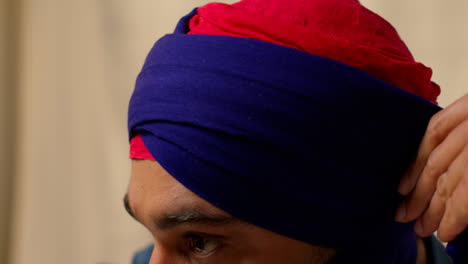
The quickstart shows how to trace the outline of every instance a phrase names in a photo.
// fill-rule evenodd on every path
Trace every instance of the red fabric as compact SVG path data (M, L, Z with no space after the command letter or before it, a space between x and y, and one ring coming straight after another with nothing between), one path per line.
M440 91L439 85L431 82L432 70L415 61L410 52L393 27L381 17L362 6L357 0L244 0L231 5L219 3L211 3L199 8L198 13L190 21L188 34L223 35L256 39L283 45L313 54L333 59L360 69L378 78L435 103ZM131 141L130 158L155 160L146 147L140 136L136 136Z
M431 82L432 71L421 63L415 62L410 52L393 27L381 17L362 6L357 0L244 0L231 5L219 3L212 3L199 8L198 13L190 21L188 34L224 35L251 38L275 43L339 61L363 70L377 78L420 96L435 103L440 91L439 85Z
M129 155L131 159L140 159L151 160L155 160L155 159L148 150L145 145L140 135L137 135L131 139L130 146L130 155Z

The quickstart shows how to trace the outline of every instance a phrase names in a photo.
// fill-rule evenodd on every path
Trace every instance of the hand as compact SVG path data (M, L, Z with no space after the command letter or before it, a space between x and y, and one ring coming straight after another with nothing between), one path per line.
M416 159L400 182L399 191L402 195L408 195L397 210L395 220L399 222L408 222L418 219L415 223L415 232L422 237L428 236L438 229L438 238L443 241L451 241L468 227L468 93L445 109L440 111L431 118L426 132L420 145Z

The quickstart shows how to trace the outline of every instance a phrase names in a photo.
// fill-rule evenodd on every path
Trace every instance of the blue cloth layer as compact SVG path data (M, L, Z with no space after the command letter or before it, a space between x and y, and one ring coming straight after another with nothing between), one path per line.
M128 123L130 138L140 133L146 146L159 163L174 177L188 188L211 203L241 219L283 235L313 244L341 249L345 252L355 252L356 247L370 249L364 254L352 257L360 263L414 263L416 254L415 236L411 224L398 224L393 221L395 209L402 198L396 191L400 178L415 155L429 120L441 108L425 100L379 80L364 72L336 61L262 41L224 36L185 35L185 27L188 16L181 21L175 32L160 39L151 50L139 76L130 102Z
M452 259L454 264L464 264L468 263L468 229L465 229L464 232L457 236L457 238L450 242L447 246L446 252L450 255Z

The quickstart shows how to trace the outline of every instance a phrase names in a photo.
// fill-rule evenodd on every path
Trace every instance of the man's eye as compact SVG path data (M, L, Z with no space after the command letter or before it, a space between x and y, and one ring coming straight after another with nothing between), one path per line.
M218 247L220 242L216 239L206 236L194 234L191 234L186 236L188 242L188 246L190 250L194 252L198 255L204 257L211 255Z

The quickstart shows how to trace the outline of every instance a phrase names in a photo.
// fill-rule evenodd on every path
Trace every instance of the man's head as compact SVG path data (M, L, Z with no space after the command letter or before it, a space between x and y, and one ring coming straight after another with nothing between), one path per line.
M328 263L332 257L336 254L336 250L312 245L280 235L238 219L226 212L214 206L189 190L166 172L156 161L148 160L132 160L132 173L128 193L124 199L127 211L150 231L154 238L155 244L150 264L169 263L193 263L216 264L220 263L231 264L247 263L264 264L315 264Z
M236 262L257 263L273 263L266 251L273 251L272 258L284 263L294 257L303 262L314 256L326 261L338 250L344 263L351 258L361 263L411 263L416 257L416 237L410 224L398 224L393 221L393 212L400 199L396 189L399 179L415 152L429 119L440 108L400 88L414 89L433 102L439 91L437 85L430 83L430 69L415 61L391 25L353 0L273 1L245 0L233 5L213 4L195 10L180 21L174 33L163 37L152 49L139 76L129 109L129 132L131 141L144 146L143 156L137 151L130 156L135 159L151 159L152 163L135 161L128 197L130 211L151 230L156 240L155 259L166 256L185 256L189 253L180 249L180 243L204 254L204 242L208 243L208 255L214 247L219 254L232 254ZM215 237L228 239L211 239L176 231L187 224L201 229L201 223L210 222ZM216 234L217 230L233 230L230 234ZM222 251L224 243L231 245L230 252Z

